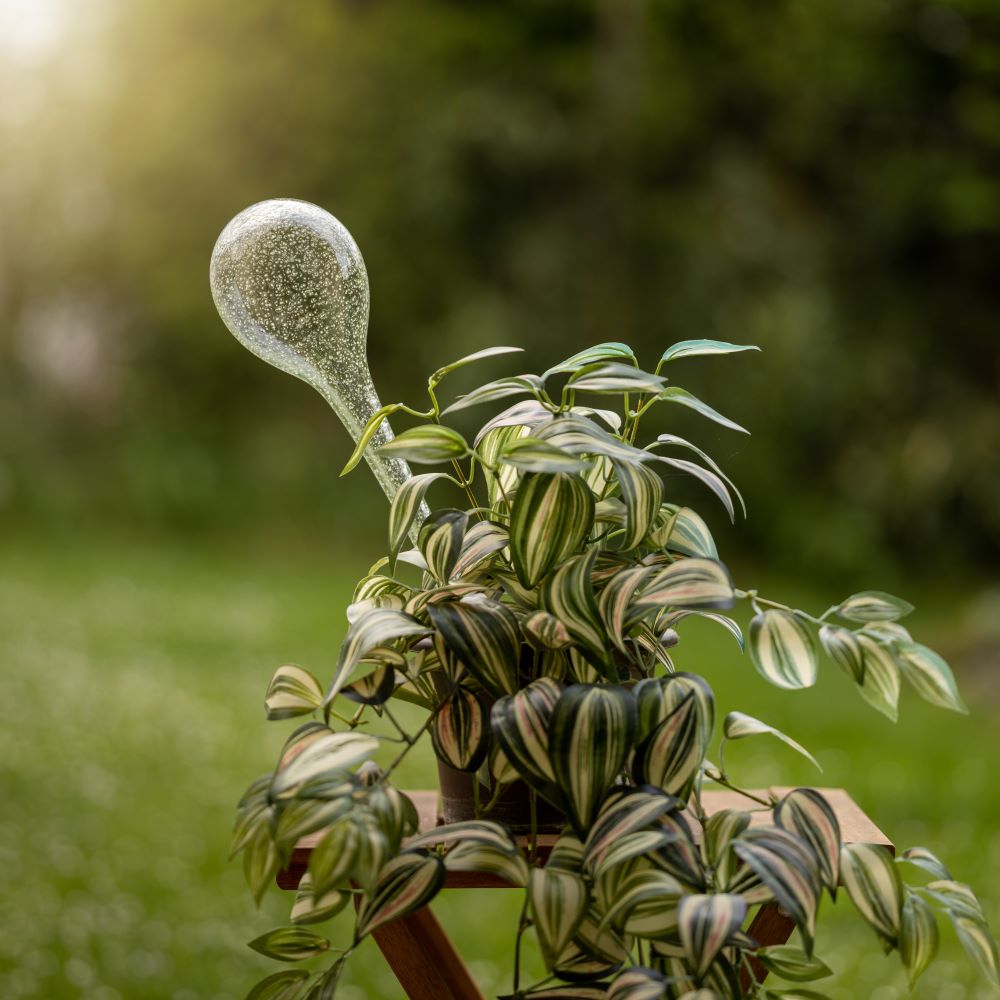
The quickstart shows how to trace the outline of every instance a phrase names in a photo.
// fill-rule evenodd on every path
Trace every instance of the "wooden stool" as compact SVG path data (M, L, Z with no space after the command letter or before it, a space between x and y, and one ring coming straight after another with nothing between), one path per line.
M373 931L373 936L409 1000L486 1000L430 908L426 906ZM816 789L822 793L836 813L844 842L881 845L894 852L894 846L843 789ZM760 907L747 931L762 945L785 944L794 929L794 924L773 901ZM295 891L307 867L311 850L322 836L322 832L303 839L296 847L288 867L277 875L278 886ZM513 888L505 879L488 873L449 872L444 888L480 889ZM708 814L727 808L759 809L759 804L732 790L704 791L701 803ZM421 834L440 825L437 791L407 792L417 808ZM766 825L772 821L770 811L752 812L751 825ZM539 836L539 855L544 858L556 837ZM754 794L764 798L769 793L781 796L793 789L777 787L765 790L752 790ZM758 982L763 981L768 972L751 957L750 961ZM745 970L741 972L744 989L750 984Z

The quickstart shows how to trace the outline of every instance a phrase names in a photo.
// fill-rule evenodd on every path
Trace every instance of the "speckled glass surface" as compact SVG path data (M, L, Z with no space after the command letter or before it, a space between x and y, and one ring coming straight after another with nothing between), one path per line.
M348 230L328 212L310 203L289 199L276 199L255 204L237 215L221 232L211 259L211 285L215 304L226 326L246 348L272 365L309 383L326 398L355 441L380 404L365 358L369 311L369 285L363 258ZM411 473L405 462L379 457L374 450L393 436L386 420L375 435L364 455L389 499Z

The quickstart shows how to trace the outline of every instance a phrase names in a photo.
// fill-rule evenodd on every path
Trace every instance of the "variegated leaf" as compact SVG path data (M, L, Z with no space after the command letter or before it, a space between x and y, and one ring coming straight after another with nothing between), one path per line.
M969 959L980 974L994 987L1000 987L1000 966L996 942L984 920L979 920L951 912L949 915L959 939Z
M529 394L538 397L542 389L542 379L532 373L523 375L504 377L485 384L462 396L442 411L442 416L476 405L512 396Z
M656 630L672 628L680 621L685 618L693 616L717 623L727 630L737 642L741 650L745 650L745 642L741 628L735 621L727 616L712 612L692 610L669 612L656 620Z
M729 487L724 479L714 472L686 459L658 455L657 460L671 467L695 477L711 490L723 505L732 523L735 521L735 509Z
M573 456L547 442L527 436L514 439L505 445L500 454L499 461L504 464L512 466L524 473L553 473L586 474L592 466L590 462Z
M682 812L669 812L660 817L658 824L673 835L671 843L651 853L650 859L654 864L677 879L688 891L699 892L704 891L706 884L706 874L700 860L700 853L695 844L692 832Z
M715 460L702 449L682 437L671 434L659 434L656 444L677 447L681 447L698 455L715 475L719 477L739 500L743 514L746 516L746 504L740 492L731 478L726 475Z
M662 390L666 382L665 378L641 370L631 365L614 362L601 362L579 368L570 378L567 387L579 391L585 391L605 394L632 393L656 393Z
M312 875L307 871L301 879L289 917L294 924L307 924L324 922L340 912L350 900L351 895L348 891L330 890L317 898L313 890Z
M303 969L292 969L281 971L268 976L255 985L244 1000L296 1000L300 995L305 983L310 977L310 973Z
M692 782L699 769L703 756L698 707L693 693L689 693L685 698L652 732L636 749L631 765L634 776L639 783L652 785L685 800L689 794Z
M819 636L824 649L833 661L859 684L864 684L864 657L861 645L854 633L843 627L831 625L824 625L820 628Z
M442 636L447 647L481 685L495 698L517 691L521 640L517 620L507 606L499 602L482 599L474 601L454 601L428 606L428 613L434 626Z
M801 619L790 612L772 609L757 613L751 621L749 629L749 645L751 657L759 673L777 687L791 689L810 687L815 683L817 675L816 653L811 632Z
M341 647L333 678L324 700L324 705L329 705L348 682L364 655L374 648L396 639L428 634L433 630L409 614L390 608L375 608L367 611L350 625L347 635Z
M462 435L453 429L439 424L425 424L405 431L394 439L380 446L377 451L381 455L420 464L431 464L455 460L468 454L469 448Z
M918 979L933 959L938 949L939 933L935 916L931 908L924 899L909 891L902 906L899 939L900 954L907 973L910 989L913 989Z
M444 864L438 856L419 851L407 850L391 859L382 866L370 894L365 897L359 909L356 928L356 940L359 940L379 927L419 908L429 902L443 886L446 876Z
M534 587L550 570L576 551L590 532L594 514L594 498L586 483L577 475L561 473L528 473L523 476L513 502L509 532L512 561L519 578L526 587Z
M661 357L661 364L684 357L714 355L720 355L746 351L757 351L761 349L754 345L739 345L716 340L704 339L698 339L679 342L668 348Z
M921 644L907 643L896 647L896 656L895 661L902 674L922 698L932 704L964 714L968 714L968 709L961 698L952 672L946 661L932 649Z
M327 730L316 738L306 741L302 740L290 750L285 749L271 783L270 794L273 798L283 799L292 797L303 785L321 776L340 776L372 755L379 745L376 737L358 732L337 733Z
M986 921L980 902L969 885L953 880L935 880L920 890L925 893L953 914L967 916L975 920Z
M528 399L514 403L484 423L476 434L473 443L476 449L491 431L501 429L518 428L527 433L534 427L547 422L552 418L552 411L536 399ZM486 457L492 465L504 446L509 438L502 441L495 452Z
M564 688L562 684L550 678L542 678L531 683L513 695L498 699L491 711L491 731L502 752L518 775L553 804L561 807L566 803L563 791L556 780L549 753L549 735L554 708Z
M717 883L725 889L736 865L736 860L730 849L731 842L737 838L748 828L750 821L750 813L743 810L731 809L723 809L710 815L705 825L702 843L703 851L707 863L715 869Z
M775 824L797 835L811 847L816 857L822 882L834 900L839 881L841 848L842 844L839 823L835 813L825 798L816 789L798 788L789 793L775 805L773 812Z
M394 563L410 529L419 513L427 491L433 482L440 479L454 479L445 473L428 473L409 477L401 484L393 497L388 518L389 534L389 548L390 562Z
M329 826L349 813L353 807L352 794L357 788L356 782L344 781L330 791L329 797L297 797L288 801L280 811L274 830L274 838L281 849L292 848L301 838Z
M429 573L439 584L445 584L449 581L462 548L465 532L468 525L468 516L464 511L446 509L433 512L421 527L418 540Z
M654 788L615 788L605 797L589 831L581 860L592 869L600 866L608 853L620 841L634 832L654 828L657 820L666 813L680 808L684 805L680 800ZM677 839L673 833L670 840Z
M431 848L441 846L450 846L464 842L473 842L489 846L499 851L513 855L519 854L520 850L507 829L498 823L487 820L470 820L445 825L434 828L413 838L407 845L412 848Z
M626 443L608 432L591 420L581 416L558 416L536 430L537 437L573 454L599 455L612 460L631 461L647 461L657 458L654 454Z
M306 928L294 926L271 931L251 941L248 946L262 955L282 961L294 962L313 957L329 949L330 943L326 938Z
M288 664L278 668L269 685L265 698L266 715L269 720L279 720L313 712L322 705L323 697L321 685L314 675L304 668L293 664Z
M370 673L347 685L341 691L344 697L356 703L368 705L381 705L392 696L396 688L395 677L395 668L393 664L384 662ZM368 662L368 656L361 662Z
M362 833L357 825L348 821L343 821L333 826L314 848L310 854L309 863L314 898L321 898L331 891L346 886L356 866L356 862L361 850Z
M715 711L715 699L711 688L705 679L699 675L687 672L680 671L658 678L647 678L639 682L633 690L636 698L639 714L637 741L643 740L692 694L696 704L701 747L703 751L707 748L714 729Z
M532 868L528 884L528 897L533 923L546 967L550 969L556 965L559 957L571 940L586 911L588 893L586 884L580 876L560 869Z
M609 636L621 652L626 652L625 632L630 625L630 614L633 610L632 601L637 590L656 572L653 567L638 566L628 568L622 567L607 583L602 590L597 603Z
M615 462L614 467L626 513L625 533L620 545L620 551L628 551L639 545L650 531L660 508L663 492L663 483L659 475L643 464L630 462Z
M785 831L774 828L750 828L733 844L733 851L771 891L781 906L799 927L807 954L811 954L820 889L819 875L815 859L806 847L795 837Z
M637 607L660 610L666 607L699 609L726 608L732 607L735 597L732 581L727 569L717 560L694 558L683 558L658 571L646 584L641 594L634 602Z
M467 365L483 359L516 353L522 353L524 349L519 347L505 346L492 346L465 356L440 368L430 377L429 381L432 386L436 386L446 375Z
M464 871L483 872L498 875L514 886L523 888L528 884L529 868L523 854L519 851L512 854L480 841L462 841L454 845L444 857L445 868L450 871Z
M800 948L788 945L777 945L755 949L754 957L765 969L785 979L795 982L809 982L832 975L832 970L819 958L808 955Z
M720 425L739 432L749 434L748 430L721 414L706 403L686 390L679 387L669 387L662 392L658 398L658 400L675 403L689 407L708 419Z
M553 710L549 735L549 753L556 782L563 789L570 818L579 836L585 836L611 784L620 773L632 748L636 725L636 705L632 693L624 688L581 684L570 686L562 693Z
M607 984L598 983L596 984L576 984L545 987L527 992L500 996L497 1000L606 1000Z
M860 623L894 621L907 615L913 611L913 606L904 600L881 591L864 591L847 598L837 607L837 613L841 618Z
M572 640L568 630L560 621L550 614L544 611L536 611L522 621L522 630L526 639L533 648L540 650L560 650L570 645Z
M269 773L254 780L239 801L231 837L229 859L234 858L260 829L269 826L273 809L268 799L268 791L273 776Z
M903 887L898 871L888 850L880 845L848 844L842 848L841 871L844 885L853 903L867 923L887 942L894 946L898 943L903 903Z
M259 906L265 892L272 882L280 866L280 861L276 845L268 827L258 827L243 849L243 869L245 878L255 902Z
M733 740L750 736L766 734L774 736L805 757L816 766L822 772L822 768L812 754L796 741L779 730L759 720L740 712L731 712L726 717L723 724L723 732L725 739Z
M617 680L617 670L606 636L591 578L598 553L597 548L591 548L584 554L567 559L545 578L538 592L540 605L565 626L574 642L579 646L586 657L610 680Z
M947 868L936 855L926 848L920 847L913 847L905 850L896 859L897 863L908 862L929 872L938 880L952 880L952 876Z
M367 803L368 809L376 816L379 825L393 843L397 844L403 839L416 833L419 827L419 815L415 805L410 797L386 782L383 772L375 767L374 786L369 789Z
M678 908L679 935L687 957L693 968L698 979L704 976L713 961L732 934L739 928L747 912L747 903L740 896L731 894L698 894L681 897Z
M678 899L685 895L685 889L678 880L663 870L639 869L629 874L621 881L616 884L613 896L604 900L602 923L603 927L611 926L628 933L650 938L669 937L676 934L678 921L677 912Z
M592 984L604 977L612 975L621 968L622 962L608 962L595 956L580 943L579 929L577 934L560 955L552 974L566 983L585 984ZM604 997L604 985L600 984L601 988L600 997Z
M360 462L366 450L387 417L401 409L401 403L383 405L370 417L362 429L350 458L339 474L342 477L354 469Z
M489 732L486 711L478 695L469 689L459 686L440 708L434 718L431 728L432 745L439 760L458 771L475 772L480 767L488 752Z
M718 552L714 539L706 523L693 509L664 503L660 509L660 516L656 519L647 542L654 547L696 558L718 559Z
M653 969L640 966L633 966L618 975L613 981L606 995L607 1000L660 1000L667 996L667 981L663 974Z
M509 543L509 536L506 528L492 521L480 521L473 524L466 532L460 554L452 569L452 580L459 580L471 571L477 569L491 556L507 547Z
M900 690L900 674L899 669L891 653L883 646L866 635L859 635L858 640L862 649L865 667L863 683L858 687L858 691L867 702L878 711L894 722L898 719L898 701Z
M620 364L626 362L637 367L637 361L632 350L628 345L618 342L605 342L586 349L575 354L543 373L542 379L546 380L553 375L561 373L571 373L582 367L600 362L614 362Z
M593 879L600 879L613 869L623 865L671 843L676 839L676 835L661 828L642 830L627 834L615 841L592 866L591 872Z

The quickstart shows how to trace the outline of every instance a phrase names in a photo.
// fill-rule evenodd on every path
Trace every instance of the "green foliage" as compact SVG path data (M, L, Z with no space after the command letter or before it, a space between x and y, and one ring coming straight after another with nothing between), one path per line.
M689 623L705 616L743 640L740 627L717 611L745 601L752 612L747 650L762 679L781 689L808 689L819 679L821 646L841 668L836 680L855 687L876 709L894 718L904 672L924 699L953 709L961 706L948 666L897 622L912 606L879 590L854 594L817 616L736 586L696 513L671 501L655 446L678 439L646 430L653 419L674 415L660 376L647 374L621 344L604 344L539 376L520 378L534 399L509 406L468 442L445 425L437 393L446 368L431 376L427 412L399 404L419 422L389 446L412 460L445 464L458 506L420 511L427 478L392 504L390 545L415 525L419 549L381 559L356 589L349 625L326 697L300 668L280 669L269 695L276 715L313 707L323 718L300 726L287 741L271 782L254 781L240 805L233 845L245 851L250 887L257 897L304 833L326 830L309 861L313 904L338 907L347 893L359 894L355 936L329 973L373 930L432 900L452 870L492 872L525 889L525 905L516 935L516 971L523 934L532 929L548 973L565 982L597 984L648 948L652 973L630 970L609 982L607 996L671 996L677 983L728 998L741 997L737 970L760 946L741 929L749 908L774 900L799 929L803 948L762 954L764 967L806 982L829 971L813 954L822 889L834 897L841 881L862 917L916 979L933 956L936 929L927 899L947 910L974 964L989 978L994 956L981 908L968 887L945 878L911 891L887 850L843 841L835 813L820 791L804 788L757 799L774 821L757 825L740 809L710 819L701 802L706 783L740 790L724 764L725 744L751 735L772 735L816 763L806 750L779 730L740 710L727 713L717 765L707 759L715 725L716 697L702 673L675 669L672 650ZM476 821L424 832L416 841L414 807L389 779L425 733L441 763L474 775ZM503 788L519 780L529 788L532 832L527 857L506 831L488 818ZM544 865L537 851L537 797L565 814L565 830ZM395 726L400 752L384 771L369 762L382 740L363 731L369 709ZM260 949L279 958L321 947L299 924L261 939ZM398 698L424 706L426 720L415 734L400 726L391 707ZM577 404L582 391L622 400L619 418ZM348 684L366 662L385 672L362 698ZM671 545L672 529L685 510L690 555ZM928 851L902 856L940 876L948 872ZM724 473L683 461L711 478L730 499ZM515 971L514 995L558 994L559 986L523 991ZM344 698L362 705L350 718L337 711ZM495 398L493 382L464 398ZM684 353L726 353L730 345L711 345ZM855 627L830 625L833 614Z

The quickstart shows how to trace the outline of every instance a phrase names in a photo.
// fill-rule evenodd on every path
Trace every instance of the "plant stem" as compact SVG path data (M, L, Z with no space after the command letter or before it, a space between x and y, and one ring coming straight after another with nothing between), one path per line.
M440 705L436 710L429 714L428 717L414 736L409 736L404 733L404 738L406 745L403 749L384 771L382 777L383 782L387 780L391 774L402 761L422 735L429 730L440 710Z
M771 802L733 784L722 775L708 775L709 779L715 783L738 793L768 808L772 806Z

